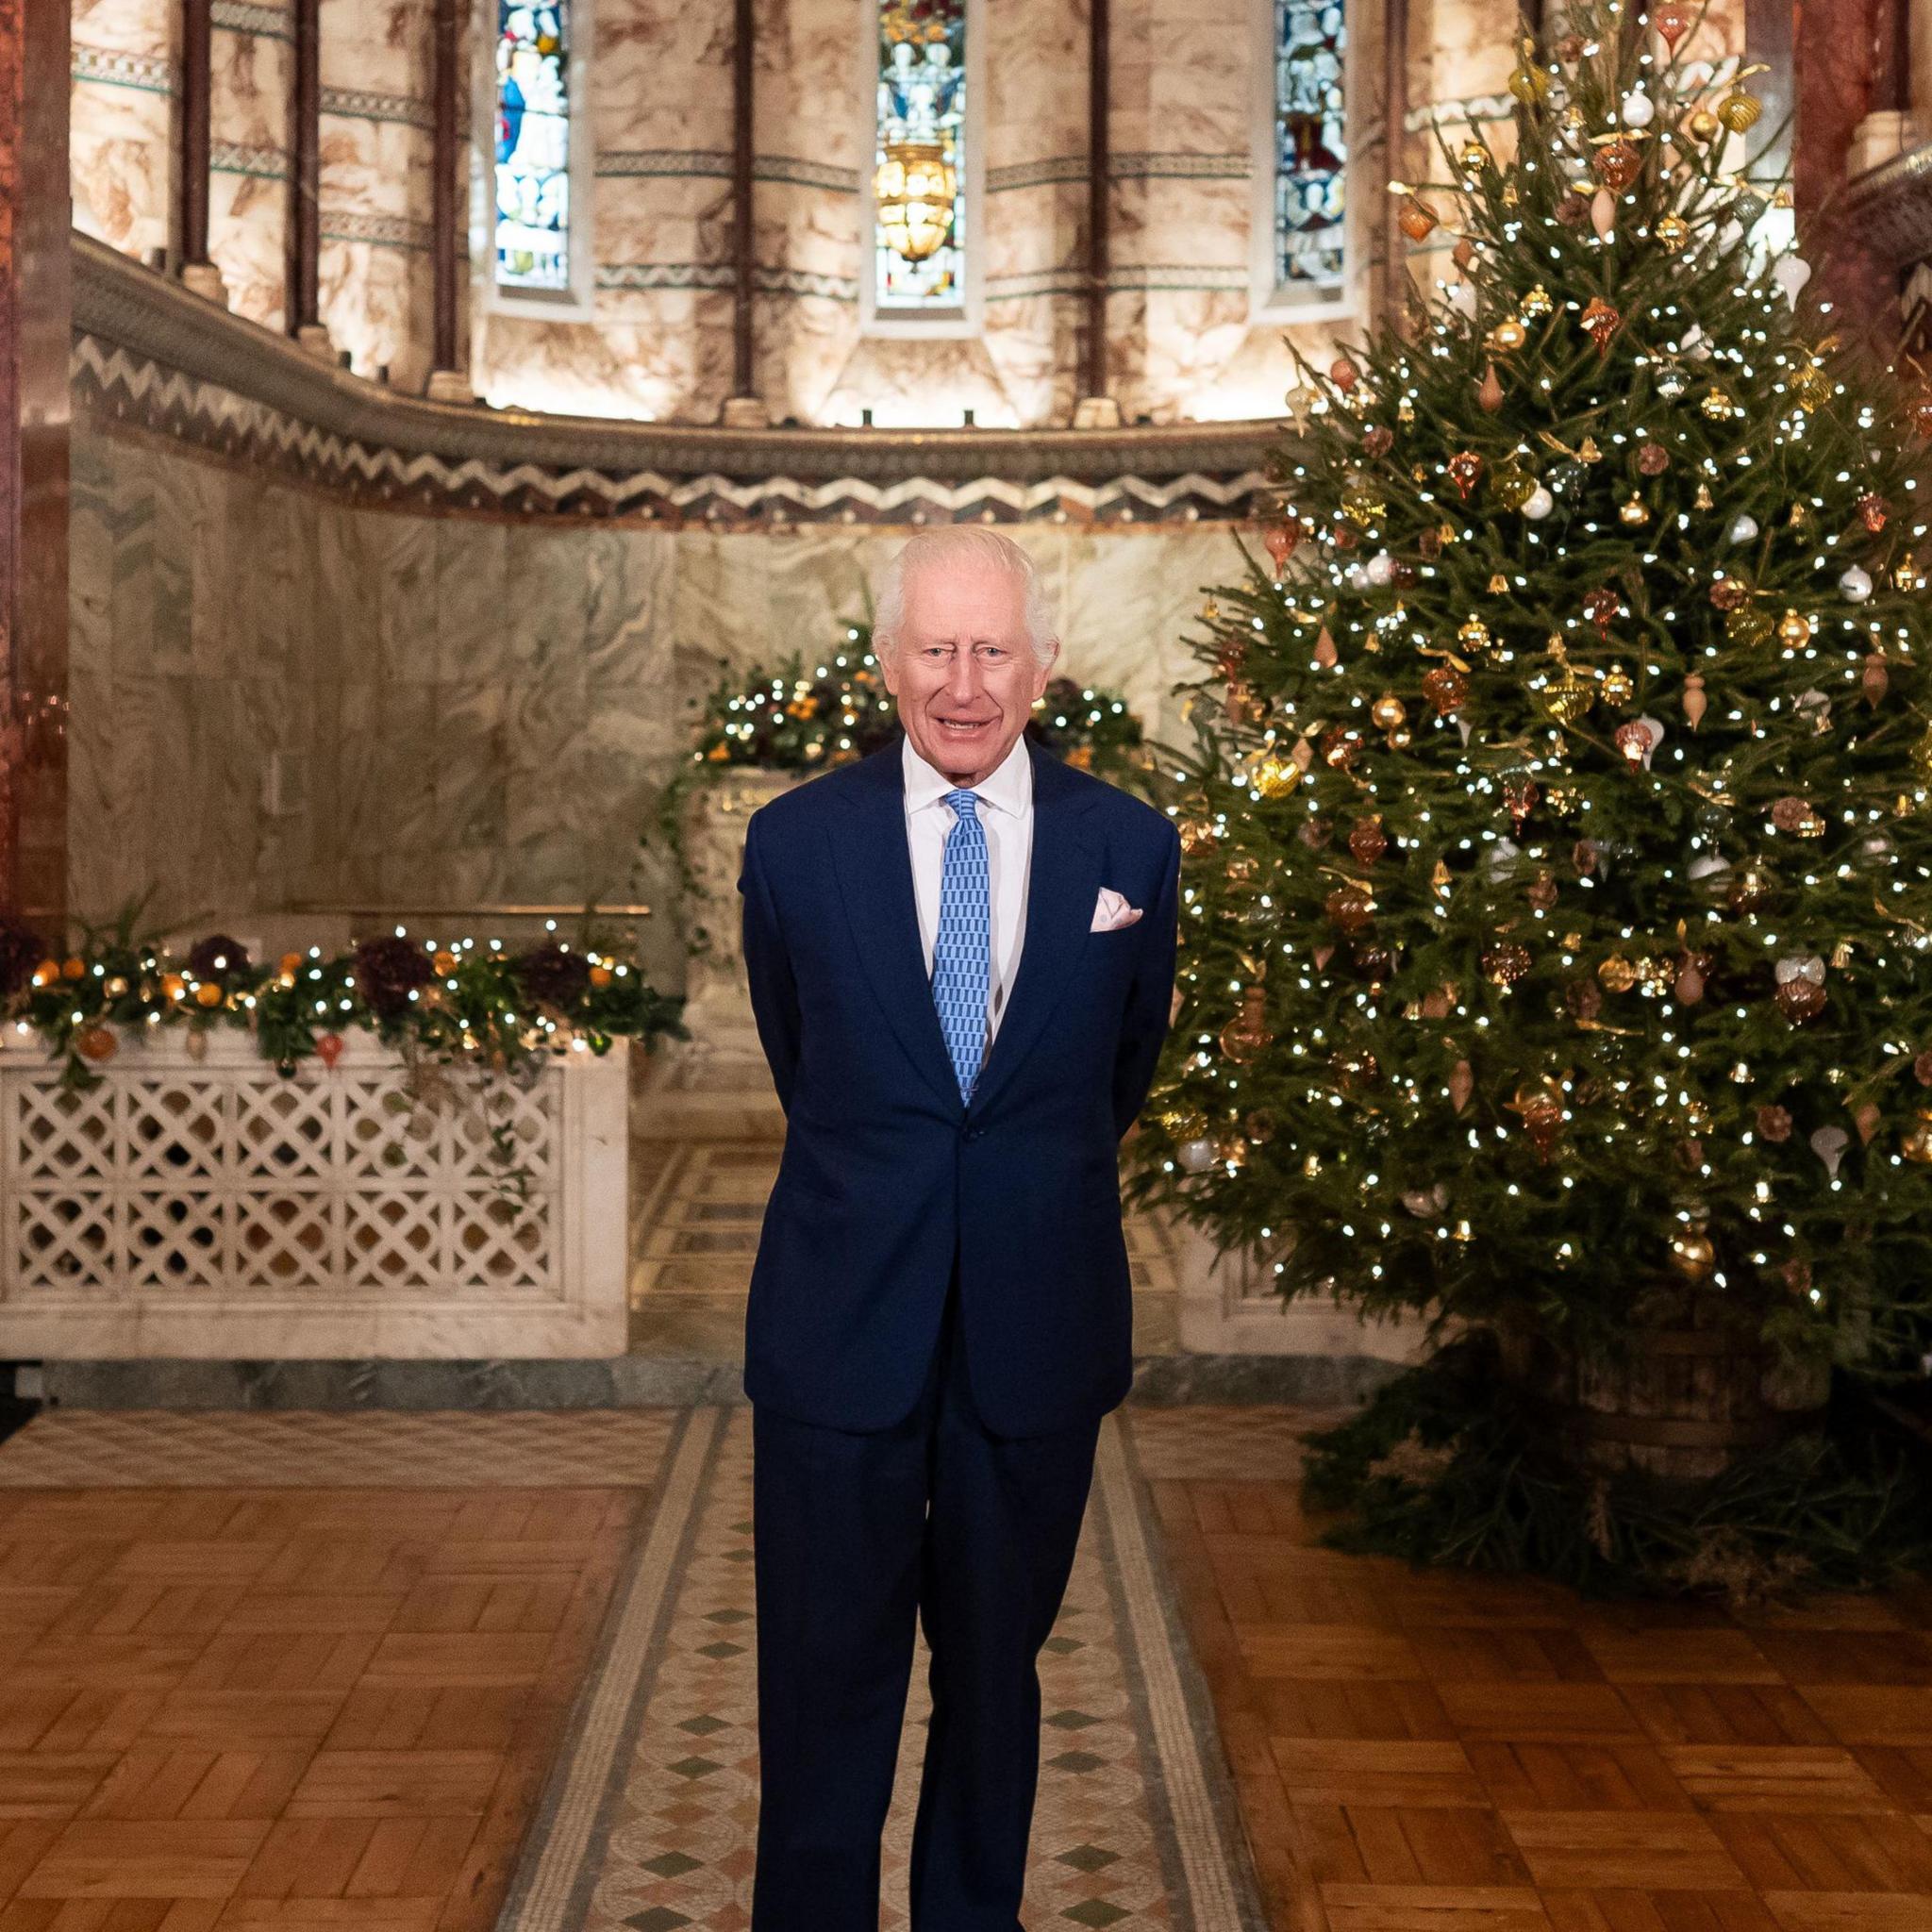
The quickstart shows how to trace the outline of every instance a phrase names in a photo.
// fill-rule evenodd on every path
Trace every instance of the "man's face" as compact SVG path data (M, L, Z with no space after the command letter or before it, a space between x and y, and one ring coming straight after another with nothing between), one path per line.
M1035 701L1043 693L1058 648L1056 641L1045 662L1037 658L1026 635L1024 589L1019 579L989 559L964 556L928 563L908 573L897 647L881 657L881 670L915 751L959 787L976 785L999 766L1024 729Z

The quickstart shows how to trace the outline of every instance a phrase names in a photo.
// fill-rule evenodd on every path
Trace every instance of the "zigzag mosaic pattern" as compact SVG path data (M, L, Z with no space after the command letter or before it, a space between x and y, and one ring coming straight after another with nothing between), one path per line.
M94 337L76 333L71 362L75 405L108 425L124 424L372 502L535 514L625 516L678 526L693 523L767 528L811 523L902 525L944 522L1123 524L1240 520L1256 516L1274 492L1259 469L1224 476L1192 472L1153 482L1129 473L1095 485L1058 476L1028 484L990 476L954 485L918 476L879 484L856 475L812 484L781 475L752 479L522 464L508 467L375 444L323 430L272 406L183 374Z

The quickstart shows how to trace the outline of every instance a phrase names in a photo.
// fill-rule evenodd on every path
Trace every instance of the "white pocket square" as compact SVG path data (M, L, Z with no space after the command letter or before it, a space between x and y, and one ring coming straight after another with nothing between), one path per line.
M1091 931L1109 931L1130 925L1141 918L1143 909L1130 906L1123 894L1111 889L1103 887L1099 892L1091 926Z

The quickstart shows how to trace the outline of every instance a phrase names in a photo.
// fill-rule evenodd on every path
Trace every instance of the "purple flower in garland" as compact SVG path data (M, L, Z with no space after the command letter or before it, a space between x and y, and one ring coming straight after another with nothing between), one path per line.
M244 945L227 935L217 933L205 938L194 946L188 957L187 968L197 979L223 982L232 975L238 977L247 974L251 960Z
M0 913L0 999L9 997L28 984L35 968L45 955L45 948L38 933L25 922L10 914Z
M392 935L363 941L355 951L356 983L369 1008L384 1020L400 1019L409 1006L409 993L429 984L435 976L430 956L419 945L404 938Z
M568 1008L581 998L589 984L589 963L583 956L553 941L524 954L512 961L512 969L525 996L541 1004Z

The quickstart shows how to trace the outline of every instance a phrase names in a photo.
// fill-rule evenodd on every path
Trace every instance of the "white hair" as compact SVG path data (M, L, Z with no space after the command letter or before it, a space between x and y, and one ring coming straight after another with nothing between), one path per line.
M1050 662L1058 641L1043 585L1031 556L1013 540L998 530L973 525L945 525L915 532L888 562L878 585L873 636L874 651L884 657L896 651L904 621L907 580L915 569L930 567L952 558L967 557L988 561L1010 574L1022 586L1028 641L1040 664Z

